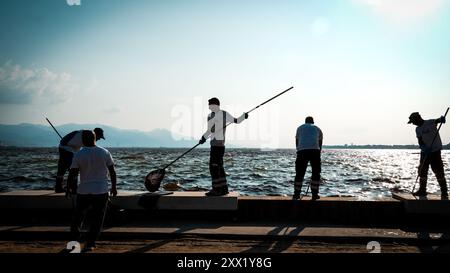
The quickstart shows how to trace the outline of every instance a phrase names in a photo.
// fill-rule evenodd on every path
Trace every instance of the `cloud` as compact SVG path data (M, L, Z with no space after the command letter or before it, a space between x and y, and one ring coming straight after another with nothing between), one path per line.
M66 3L70 6L75 6L73 5L80 6L81 4L81 0L66 0Z
M12 62L6 62L0 69L0 104L26 104L31 103L37 99L43 99L53 103L60 103L68 100L73 93L78 90L78 86L74 83L70 74L66 73L55 73L46 68L40 68L34 67L24 68L19 65L12 64Z
M361 4L366 5L371 8L374 12L386 18L390 21L401 24L417 22L436 13L444 4L444 0L353 0L356 2Z
M107 114L116 114L120 113L121 109L120 111L120 108L116 107L113 107L109 108L103 109L103 112Z

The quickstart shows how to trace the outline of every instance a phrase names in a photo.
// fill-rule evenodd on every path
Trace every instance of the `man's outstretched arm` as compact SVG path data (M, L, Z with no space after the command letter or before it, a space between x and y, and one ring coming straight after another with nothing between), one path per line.
M244 120L248 118L248 113L243 113L240 117L236 118L235 118L230 114L227 111L226 116L226 121L227 125L229 123L234 123L239 124Z

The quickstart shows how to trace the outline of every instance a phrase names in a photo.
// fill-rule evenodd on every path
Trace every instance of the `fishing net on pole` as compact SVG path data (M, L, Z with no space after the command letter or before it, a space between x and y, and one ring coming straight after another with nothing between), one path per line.
M164 178L165 174L165 170L164 169L161 169L152 171L146 176L145 181L145 186L148 191L153 192L158 191L160 187L161 183Z

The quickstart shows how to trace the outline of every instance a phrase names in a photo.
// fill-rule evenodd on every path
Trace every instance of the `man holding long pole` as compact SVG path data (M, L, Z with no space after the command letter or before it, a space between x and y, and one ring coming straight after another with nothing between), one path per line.
M419 190L412 194L416 196L427 196L427 178L429 167L430 165L435 175L441 189L441 199L448 199L448 194L447 185L444 172L443 163L441 156L442 144L439 132L441 125L446 122L445 115L437 119L424 120L418 112L415 112L410 115L408 124L413 124L417 126L416 133L421 150L420 162L418 174L419 182ZM439 130L436 125L440 123Z
M205 143L207 138L212 137L210 142L211 146L209 167L212 180L212 189L206 193L206 196L219 196L228 194L228 188L225 171L223 165L223 158L225 150L225 133L227 124L232 123L240 124L243 120L248 118L248 113L243 113L239 118L235 118L225 111L220 109L220 101L216 98L212 98L208 101L211 112L208 116L208 129L200 139L199 144Z
M55 183L55 192L57 193L66 192L63 186L64 176L67 171L70 168L74 154L80 150L83 145L82 142L82 132L85 130L80 130L74 131L62 137L48 119L47 120L55 131L61 138L58 150L59 152L58 166L57 175ZM94 131L96 135L97 141L100 139L105 139L103 131L101 128L95 128Z
M290 87L277 95L262 103L247 112L244 112L240 117L235 118L225 111L220 109L220 101L216 98L212 98L208 101L211 112L207 120L208 124L208 128L201 138L198 145L205 143L207 138L210 137L211 150L210 155L210 171L212 179L212 189L206 193L206 196L219 196L228 194L228 187L225 172L223 166L223 159L225 148L225 132L227 126L234 123L239 124L245 119L247 119L250 113L294 88Z
M235 123L239 123L248 118L248 114L294 88L295 87L291 87L258 105L249 111L242 114L239 118L235 118L224 111L220 110L220 101L216 98L209 99L209 106L211 113L208 117L208 128L206 132L202 137L198 143L161 169L152 171L145 177L145 187L151 192L158 191L161 182L164 178L165 174L165 169L196 148L196 147L205 143L207 138L211 136L211 147L210 170L213 181L213 189L205 194L208 196L218 196L228 194L228 188L223 167L223 160L225 137L225 128L229 125Z

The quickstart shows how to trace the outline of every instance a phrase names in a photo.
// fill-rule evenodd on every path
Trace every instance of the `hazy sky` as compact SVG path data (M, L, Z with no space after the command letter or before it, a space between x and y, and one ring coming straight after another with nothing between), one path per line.
M48 116L55 124L72 123L100 123L127 129L150 130L157 128L166 128L179 134L199 138L206 126L207 100L215 96L221 100L223 108L236 116L293 85L293 90L253 113L243 124L229 127L229 143L248 146L293 147L295 130L310 114L324 133L324 144L416 144L414 126L406 124L410 113L417 110L426 118L438 118L450 104L450 0L392 0L228 1L72 0L0 0L0 123L14 124L23 122L45 124L44 115ZM444 143L450 142L450 123L442 126L441 135Z

